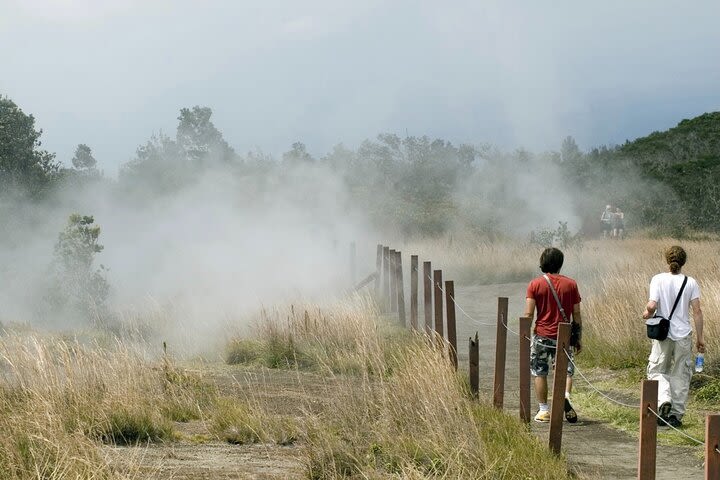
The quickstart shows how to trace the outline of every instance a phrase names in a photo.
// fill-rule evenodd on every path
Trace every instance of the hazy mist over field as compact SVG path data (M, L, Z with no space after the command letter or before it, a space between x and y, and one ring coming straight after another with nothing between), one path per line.
M57 312L39 313L54 246L69 214L75 211L92 214L101 229L99 241L106 248L96 256L96 263L107 266L106 276L111 288L109 306L126 317L143 316L156 309L174 325L181 324L190 339L209 333L222 324L275 304L328 299L350 289L349 254L351 241L368 244L377 238L360 216L345 210L346 194L339 182L320 167L286 171L283 178L269 179L275 184L264 186L234 179L221 169L205 172L195 184L171 195L140 204L122 197L111 185L96 185L84 190L67 190L60 192L58 202L32 212L36 222L24 232L14 231L15 245L0 249L3 274L14 280L0 291L0 301L3 305L2 321L29 321L62 329L87 325L87 321ZM370 273L367 268L360 268L362 275ZM363 266L372 265L366 257Z
M706 59L720 57L720 36L713 23L720 8L710 1L691 9L676 1L654 10L651 2L581 6L566 1L548 5L463 2L445 5L422 2L210 2L170 1L100 3L83 0L21 2L5 0L0 21L0 42L21 46L0 51L0 93L34 119L42 141L29 147L58 154L37 179L12 163L18 156L0 154L0 188L0 220L5 224L0 249L0 321L32 322L62 329L88 324L74 312L47 307L56 243L71 214L91 215L101 229L92 272L102 264L110 290L106 305L115 318L134 318L156 309L183 323L190 338L268 305L334 296L349 289L349 244L357 242L357 281L373 271L375 245L461 237L471 242L528 239L531 232L553 230L562 222L572 231L592 235L605 203L622 204L630 223L661 224L666 218L681 218L678 194L613 145L720 106L720 68ZM69 167L80 144L93 152L97 165ZM27 180L29 193L15 194L15 188ZM661 203L660 213L644 209Z

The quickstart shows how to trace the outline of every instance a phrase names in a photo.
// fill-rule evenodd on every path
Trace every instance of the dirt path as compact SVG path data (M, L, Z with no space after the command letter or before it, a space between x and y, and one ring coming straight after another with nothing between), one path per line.
M562 449L568 459L571 469L581 475L593 478L628 480L637 479L638 445L637 438L616 430L585 416L579 411L579 422L573 425L565 423L563 429L563 440ZM513 283L494 285L456 288L456 300L472 319L457 311L459 359L467 365L468 351L467 340L478 331L480 340L480 389L490 397L492 391L493 369L495 346L495 326L497 311L497 296L509 297L509 327L517 332L517 319L523 312L526 283ZM679 480L704 479L702 460L697 457L698 449L690 447L659 446L657 453L657 480ZM518 340L516 335L508 333L507 359L504 408L507 412L518 412L518 374L517 370ZM546 442L548 437L549 425L531 422L531 430ZM577 380L575 390L586 390L590 388L582 380ZM531 393L533 412L537 404L533 393Z

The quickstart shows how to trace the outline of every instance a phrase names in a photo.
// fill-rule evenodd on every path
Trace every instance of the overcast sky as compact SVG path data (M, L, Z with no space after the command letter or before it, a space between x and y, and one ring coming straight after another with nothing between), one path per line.
M439 137L459 143L491 142L505 148L557 149L563 136L574 135L583 150L597 145L617 143L676 125L681 119L720 109L720 1L619 1L589 2L565 1L451 1L231 0L221 1L159 0L0 0L0 93L10 97L43 128L44 146L67 165L78 142L90 145L103 170L113 175L155 131L174 135L179 108L196 105L212 107L214 123L240 154L256 148L277 155L300 139L315 156L324 154L341 141L352 148L381 132Z

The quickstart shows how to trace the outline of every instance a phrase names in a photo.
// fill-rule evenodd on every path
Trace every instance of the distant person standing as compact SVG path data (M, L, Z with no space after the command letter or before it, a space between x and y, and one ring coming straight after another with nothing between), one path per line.
M665 258L670 271L658 274L651 279L649 291L649 300L643 315L643 319L649 319L656 313L665 318L670 317L670 329L666 340L653 340L647 368L647 379L658 381L658 412L662 420L658 420L658 424L663 425L667 424L676 428L681 427L693 371L692 330L689 319L689 311L692 307L696 333L695 345L698 353L705 353L705 346L703 336L703 315L700 304L700 293L698 284L694 278L681 274L681 269L686 262L687 254L681 246L672 246L665 251ZM677 301L677 306L672 310Z
M613 227L614 215L611 205L606 205L606 209L602 212L600 220L603 232L603 237L606 238L611 235Z
M537 312L531 343L530 361L531 373L534 378L535 393L540 406L534 420L543 423L551 421L548 403L548 385L547 378L553 358L556 354L558 326L566 317L569 322L571 317L578 326L578 341L574 349L578 354L581 350L580 336L582 325L580 306L581 299L576 281L559 273L564 261L563 252L556 248L546 248L542 253L540 259L540 267L543 274L531 281L527 288L525 317L533 318L536 308ZM574 373L573 355L573 347L571 347L564 403L565 418L571 423L577 422L577 415L570 402L570 395L572 388L572 377Z
M619 207L615 207L617 208L613 214L613 238L624 239L624 214Z

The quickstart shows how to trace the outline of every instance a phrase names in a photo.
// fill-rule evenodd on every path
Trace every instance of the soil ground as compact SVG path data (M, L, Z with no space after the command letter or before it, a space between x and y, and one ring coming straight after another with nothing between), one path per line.
M105 451L115 466L135 465L137 478L153 477L163 479L273 479L303 478L302 446L252 445L232 445L212 439L202 420L176 425L181 438L176 442L138 447L106 447ZM637 478L638 439L584 416L580 410L577 424L564 423L562 450L568 460L569 468L581 478L630 480ZM498 296L509 297L509 327L516 332L517 320L524 306L525 284L513 283L456 288L457 303L468 313L457 312L460 369L467 368L467 339L479 332L480 344L480 390L489 397L491 391L495 345L495 327ZM322 409L327 390L332 387L332 380L308 373L281 371L250 372L241 368L218 365L212 367L208 374L227 394L244 390L271 401L271 408L286 414L300 414L300 408ZM657 452L657 479L703 479L704 475L699 448L659 445ZM518 411L517 336L508 333L504 410L511 414ZM549 425L531 422L530 429L543 441L547 441ZM589 388L580 380L576 385L576 390ZM532 406L537 404L532 394Z

